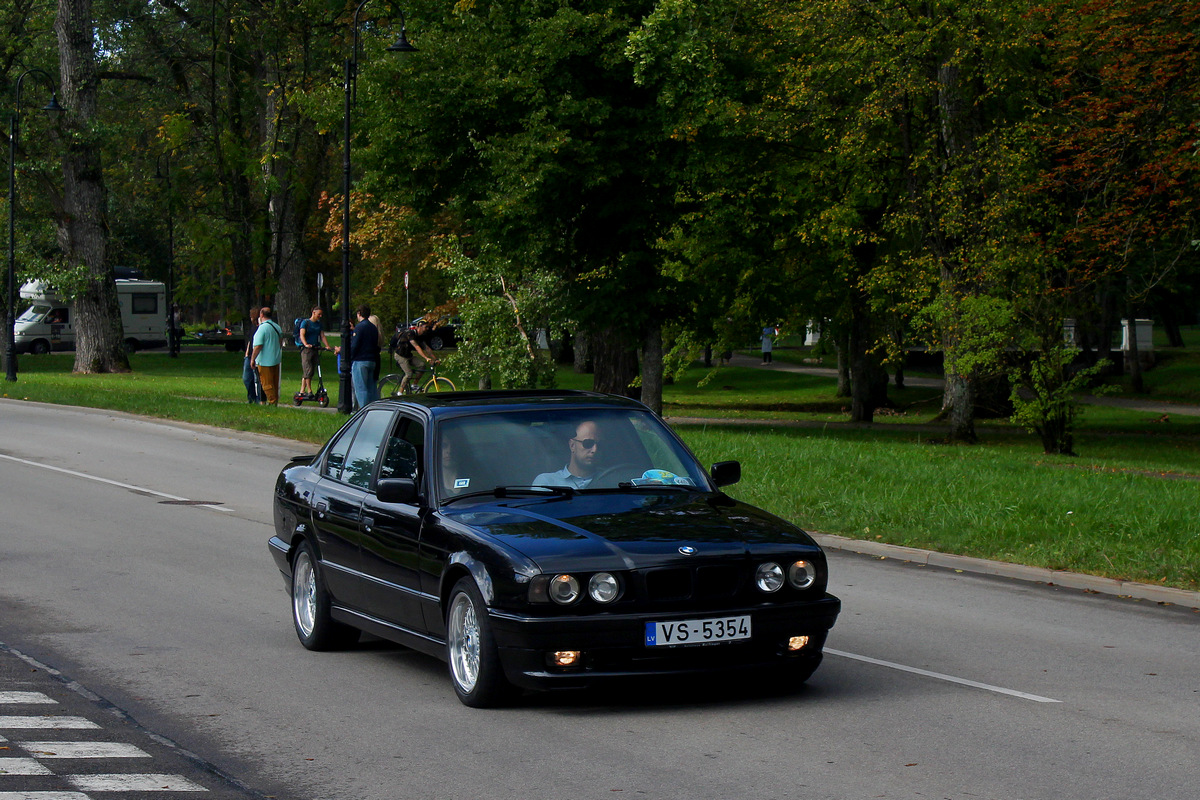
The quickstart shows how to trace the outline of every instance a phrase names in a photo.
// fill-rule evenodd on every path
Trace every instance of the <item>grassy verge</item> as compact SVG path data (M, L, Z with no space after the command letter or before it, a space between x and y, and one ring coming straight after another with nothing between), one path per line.
M1043 456L1022 440L1011 438L980 447L950 447L930 444L896 431L869 436L853 431L811 430L750 430L717 425L683 427L681 433L705 463L732 457L742 462L747 481L731 488L730 493L814 530L954 553L1192 589L1200 588L1200 521L1194 511L1198 482L1163 475L1152 467L1172 461L1169 456L1124 459L1145 445L1129 444L1123 453L1117 446L1104 457L1083 461ZM1200 458L1193 448L1189 460L1193 470L1200 466Z
M817 531L1192 589L1200 588L1200 519L1194 509L1200 474L1200 418L1174 415L1165 423L1159 414L1088 406L1079 426L1077 459L1044 456L1035 437L1002 422L980 424L982 444L968 448L942 445L937 427L928 424L937 406L938 390L912 388L897 396L906 411L870 427L847 425L832 379L752 369L726 368L715 374L698 366L664 391L669 417L695 416L723 420L717 424L681 425L679 431L706 463L733 457L743 462L745 479L731 493ZM316 443L323 442L345 419L315 406L266 408L245 403L240 353L184 352L176 360L156 352L132 355L133 373L126 375L72 376L72 356L22 357L19 383L0 386L4 397L104 408L275 435ZM299 386L299 359L291 351L285 357L282 383L285 402ZM1172 390L1185 400L1190 375L1162 382L1155 399ZM590 389L591 377L561 370L559 386ZM326 384L336 404L336 375L326 359Z

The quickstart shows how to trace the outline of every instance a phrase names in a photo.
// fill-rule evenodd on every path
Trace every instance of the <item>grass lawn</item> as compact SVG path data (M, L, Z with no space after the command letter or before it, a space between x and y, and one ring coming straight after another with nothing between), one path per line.
M663 391L667 418L702 417L718 421L676 427L705 463L731 458L742 461L744 479L729 492L816 531L1126 579L1200 590L1200 516L1196 510L1200 479L1200 417L1172 416L1104 407L1084 406L1077 434L1078 458L1045 456L1035 437L1000 420L979 423L980 445L942 445L939 427L929 424L941 401L938 389L910 388L892 395L903 411L868 426L849 425L830 378L744 368L724 368L715 373L698 366ZM183 351L177 360L158 352L133 354L131 375L73 376L71 354L19 358L20 381L0 388L5 397L103 408L276 435L316 443L325 441L344 419L313 404L267 408L247 404L241 378L241 354ZM1200 352L1160 351L1159 369L1145 373L1155 400L1200 401ZM286 352L281 389L286 403L299 385L299 357ZM559 370L559 387L590 389L591 376ZM337 379L331 358L325 360L326 385L336 406Z

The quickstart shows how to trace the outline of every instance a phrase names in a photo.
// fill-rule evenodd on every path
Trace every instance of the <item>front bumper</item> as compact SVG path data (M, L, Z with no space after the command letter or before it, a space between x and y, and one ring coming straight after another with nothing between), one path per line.
M827 594L816 600L787 604L724 609L717 611L596 615L543 618L491 610L490 619L505 674L511 683L528 689L574 688L613 679L652 676L700 675L725 672L773 670L809 674L821 661L823 644L841 609L838 598ZM751 639L737 641L669 647L646 646L644 638L646 622L728 617L745 614L751 616ZM578 665L567 668L551 666L548 653L573 649L582 653ZM797 651L787 650L789 637L809 636L809 644Z

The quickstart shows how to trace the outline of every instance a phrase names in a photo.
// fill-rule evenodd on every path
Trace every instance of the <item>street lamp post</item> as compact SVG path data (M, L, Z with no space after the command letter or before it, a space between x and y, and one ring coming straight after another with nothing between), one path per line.
M15 90L16 107L10 122L9 159L8 218L9 234L7 276L6 381L13 382L17 381L17 372L15 338L16 300L15 225L16 193L15 170L18 145L19 121L21 110L21 94L24 78L32 74L42 75L48 83L52 80L44 70L33 68L25 71L17 78ZM47 111L62 111L54 92L50 103L42 108Z
M178 340L175 322L173 294L174 284L173 203L170 158L169 153L164 153L156 162L156 170L155 179L164 181L167 198L168 268L166 290L166 316L169 358L177 358L179 353Z
M349 346L351 338L350 281L351 186L352 179L351 156L351 110L355 100L355 83L357 74L359 43L359 13L370 0L362 0L354 12L352 30L352 52L345 62L344 95L343 215L341 308L342 312L338 412L349 415L353 409L353 394ZM411 52L417 50L407 40L404 14L400 12L401 30L398 40L386 49L390 52Z

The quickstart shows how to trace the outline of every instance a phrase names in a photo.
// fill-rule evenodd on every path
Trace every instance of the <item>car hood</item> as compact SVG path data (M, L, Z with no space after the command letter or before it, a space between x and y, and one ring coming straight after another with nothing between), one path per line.
M758 508L731 499L720 493L678 492L646 493L604 493L545 499L510 499L477 505L442 508L446 520L469 526L479 534L498 540L548 569L569 562L571 569L645 568L680 561L682 548L692 548L689 558L726 558L783 551L790 553L820 550L814 541L799 528Z

